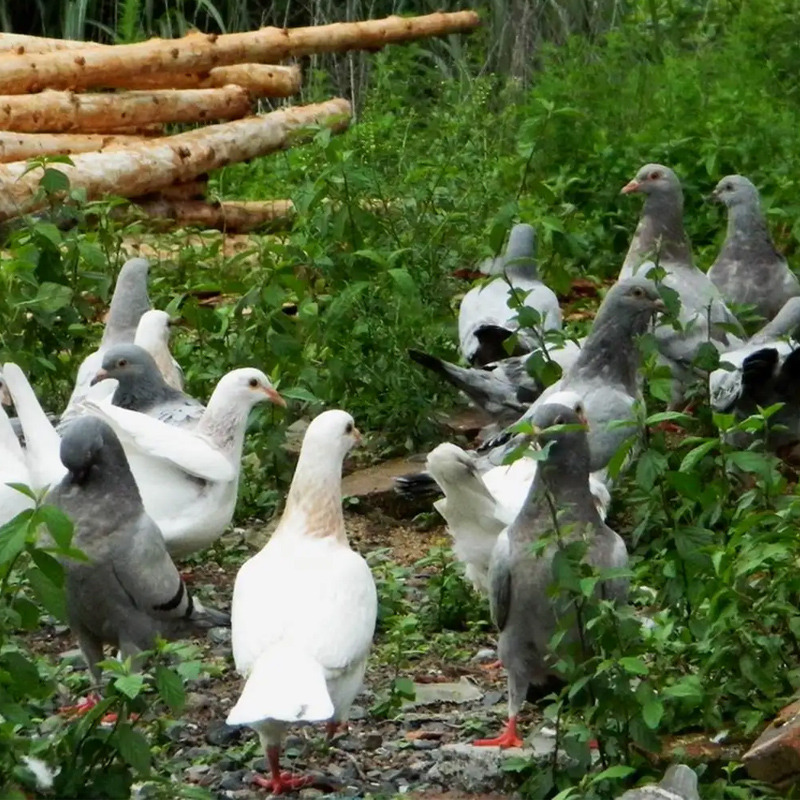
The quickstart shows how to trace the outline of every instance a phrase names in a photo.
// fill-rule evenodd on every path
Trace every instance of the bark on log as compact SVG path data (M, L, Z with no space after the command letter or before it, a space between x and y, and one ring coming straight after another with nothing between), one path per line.
M165 131L165 125L160 123L154 123L149 125L139 126L127 126L115 128L107 133L114 135L127 135L140 137L159 137L164 135Z
M113 93L75 94L71 92L47 91L29 96L20 95L0 96L0 129L25 132L61 132L101 133L128 126L141 126L153 123L198 122L237 119L247 115L250 110L250 98L246 89L232 85L217 89L172 90Z
M72 134L31 134L0 131L0 163L14 162L47 155L68 155L89 152L98 152L114 147L137 145L146 141L142 137L130 136Z
M219 66L247 63L275 63L292 56L359 49L376 50L390 44L473 30L479 25L478 15L470 10L405 18L394 16L383 19L287 29L269 27L251 32L220 35L193 33L178 40L151 40L147 42L109 47L87 47L81 50L65 50L36 55L20 55L8 54L0 56L0 94L25 94L46 89L73 89L102 86L125 77L170 72L204 72Z
M140 203L136 207L150 217L167 222L173 227L212 229L236 233L245 233L269 226L275 228L285 227L290 224L295 212L292 200L252 201L210 203L201 201L176 201L164 199L159 199Z
M58 39L11 33L0 33L0 54L14 54L18 55L31 54L39 54L60 51L84 49L95 44L83 41ZM96 44L95 46L104 47L105 45Z
M190 181L199 175L232 163L244 161L285 148L296 141L298 133L307 126L323 124L338 132L348 128L351 105L344 99L334 99L318 104L283 109L264 115L202 128L129 148L73 156L74 166L60 164L57 168L68 176L72 188L83 187L89 199L113 196L131 197L144 195L174 183ZM41 174L38 169L27 172L26 162L0 165L0 220L26 213L45 205L47 199L36 196Z
M289 97L299 92L301 87L301 69L296 66L257 64L233 64L235 65L214 68L208 74L192 73L161 73L153 75L124 77L105 84L117 88L140 89L166 89L217 88L229 85L236 85L248 90L252 97Z

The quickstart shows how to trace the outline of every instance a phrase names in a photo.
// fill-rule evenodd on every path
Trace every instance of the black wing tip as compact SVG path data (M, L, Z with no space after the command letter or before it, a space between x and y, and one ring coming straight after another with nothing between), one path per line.
M411 359L418 364L439 373L443 372L443 363L441 359L421 351L414 349L408 349L408 354Z
M394 478L394 490L396 494L408 499L412 499L439 494L440 490L438 485L431 475L422 471L421 473L412 473Z

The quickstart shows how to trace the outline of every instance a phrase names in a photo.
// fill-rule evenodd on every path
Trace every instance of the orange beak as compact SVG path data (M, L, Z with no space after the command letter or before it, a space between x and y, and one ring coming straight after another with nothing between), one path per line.
M362 435L358 429L353 428L352 435L355 441L355 445L360 445L362 442Z
M104 369L100 369L92 379L90 383L92 386L108 378L109 377L108 372Z
M625 194L637 192L640 188L641 185L635 178L628 183L621 189L621 193Z
M270 388L264 388L263 391L270 401L274 404L285 408L287 404L284 398L273 388L269 387Z

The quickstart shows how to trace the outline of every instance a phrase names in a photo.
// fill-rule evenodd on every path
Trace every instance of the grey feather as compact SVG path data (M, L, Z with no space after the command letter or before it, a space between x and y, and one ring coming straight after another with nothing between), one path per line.
M624 568L629 561L623 539L601 520L589 490L589 446L585 430L562 430L548 433L547 428L558 425L578 426L581 421L572 409L555 404L540 406L531 416L531 421L540 430L539 441L543 446L552 442L547 458L542 462L520 513L508 529L508 559L506 563L501 551L494 565L494 581L489 601L499 604L492 611L493 617L502 622L499 640L499 655L508 673L509 697L509 716L516 716L528 692L528 686L543 687L553 675L549 660L549 643L558 626L559 605L548 593L553 580L553 562L560 545L555 540L534 554L532 546L544 536L553 535L557 524L562 543L582 538L589 540L585 560L599 569ZM598 583L598 592L620 603L627 599L627 580ZM553 518L553 508L557 515L557 523Z
M700 800L697 775L692 768L679 764L670 766L661 782L657 784L652 784L627 791L619 796L618 800Z
M101 369L92 382L108 378L117 380L119 384L113 399L114 405L154 417L170 425L189 426L197 423L206 409L198 400L170 386L165 380L152 356L142 348L133 344L124 344L111 348L104 354Z
M771 320L781 309L789 298L800 296L800 281L790 270L784 257L775 249L762 209L758 191L751 181L740 175L730 175L719 181L712 196L727 207L728 217L726 237L719 254L707 275L728 302L742 305L750 303L765 320Z
M499 535L492 552L488 573L490 610L492 621L497 629L501 630L505 627L508 617L511 601L510 543L507 532L504 531Z
M500 257L484 263L481 270L494 279L474 287L466 294L461 303L458 322L461 353L467 362L474 366L479 366L508 357L503 343L516 332L519 340L511 355L522 355L538 346L540 333L550 330L560 330L562 324L561 311L555 293L540 280L535 259L535 232L531 225L519 224L512 228L505 253ZM512 289L525 305L536 310L542 318L538 335L519 328L516 309L509 307L508 301Z
M655 334L662 360L670 369L675 380L673 391L673 406L678 404L688 383L697 376L691 365L702 345L709 340L721 350L740 346L744 333L737 319L727 307L718 290L705 274L694 265L690 244L683 225L683 194L680 182L672 170L660 164L648 164L640 169L636 177L624 190L645 193L644 208L619 275L620 280L636 273L647 274L655 264L667 273L661 280L662 285L676 292L681 303L676 326L666 320L656 328Z
M75 526L73 544L85 553L90 562L65 561L67 606L70 626L77 637L95 677L100 678L96 664L102 657L103 646L108 644L120 649L125 657L153 647L157 635L169 639L188 636L200 629L230 624L229 616L213 609L206 609L190 595L167 551L161 532L144 510L140 494L118 439L107 424L95 417L85 416L68 422L62 436L61 459L68 472L60 484L47 495L46 501L58 507L71 518Z
M117 279L101 341L101 348L106 349L122 343L133 342L140 317L151 308L147 287L149 263L145 258L135 258L127 261L122 267Z

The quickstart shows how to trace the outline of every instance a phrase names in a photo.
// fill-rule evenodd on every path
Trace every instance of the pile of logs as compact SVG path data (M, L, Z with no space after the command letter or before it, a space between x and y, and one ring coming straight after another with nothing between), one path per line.
M242 232L293 215L291 201L275 200L256 203L208 203L204 201L206 172L267 154L302 141L302 133L323 125L339 133L348 127L352 111L347 100L335 99L306 106L288 106L260 116L252 113L257 99L290 97L301 90L301 68L273 63L316 53L380 49L385 45L474 30L480 23L475 13L467 11L404 18L400 17L290 29L266 28L246 33L215 35L192 33L176 41L155 39L137 44L107 45L0 33L0 221L37 210L49 202L38 190L42 170L30 168L25 159L54 155L69 155L73 163L57 165L69 178L71 187L84 189L89 200L113 196L132 198L144 214L178 224ZM164 135L166 124L205 124L173 135Z

